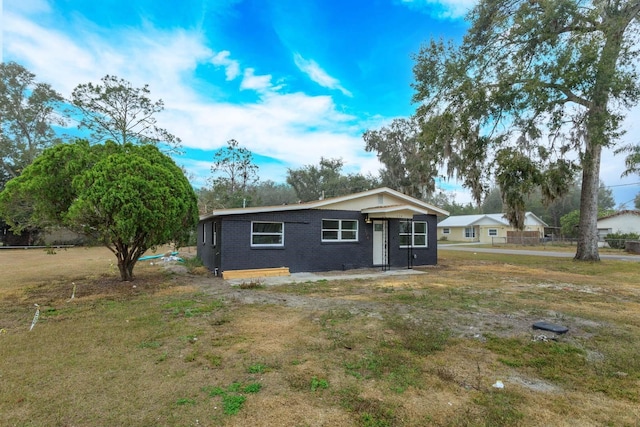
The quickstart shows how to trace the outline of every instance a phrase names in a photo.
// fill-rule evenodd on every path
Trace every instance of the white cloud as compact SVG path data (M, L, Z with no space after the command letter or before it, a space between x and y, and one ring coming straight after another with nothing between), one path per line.
M321 86L326 88L338 90L347 96L352 97L352 93L343 87L338 80L332 77L325 71L313 60L307 60L298 53L294 53L294 62L299 69L309 76L310 79Z
M447 19L457 19L462 18L479 2L476 0L401 0L401 3L413 9L419 10L436 18Z
M51 11L51 8L47 0L4 0L4 6L8 11L9 9L23 13L29 14L42 13L46 13Z
M95 82L108 73L128 80L135 86L149 85L153 99L163 98L166 109L158 116L159 124L181 138L185 147L196 148L213 152L233 138L257 155L272 157L284 165L280 167L268 165L261 169L261 178L284 182L287 167L295 168L308 164L317 164L321 157L345 159L345 170L356 172L368 169L372 156L362 150L362 125L356 117L339 111L331 96L311 96L301 92L286 93L281 85L275 85L271 74L257 75L253 67L243 68L228 50L213 51L207 47L200 33L183 30L159 30L148 25L141 30L104 31L87 22L80 22L74 26L73 35L37 23L17 14L6 17L5 42L8 55L36 74L37 79L48 83L68 97L75 86L90 81ZM239 90L256 91L256 101L232 104L209 93L205 97L192 86L196 66L209 63L225 67L226 82L242 76ZM210 163L194 159L178 158L177 162L184 165L201 185L210 174Z
M231 52L225 50L215 54L211 60L212 64L225 67L226 80L229 81L234 80L240 73L240 66L238 61L229 58Z
M246 89L253 90L260 92L264 92L272 87L271 81L272 77L271 75L255 75L255 70L252 68L246 68L244 71L243 79L241 83L240 88L246 90Z

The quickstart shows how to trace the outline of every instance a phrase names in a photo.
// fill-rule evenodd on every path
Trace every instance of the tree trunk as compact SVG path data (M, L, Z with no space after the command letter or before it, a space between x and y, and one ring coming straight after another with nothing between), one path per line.
M600 58L598 62L591 102L587 112L585 150L582 161L583 177L581 195L579 229L579 234L576 254L574 259L584 261L599 261L597 223L599 181L602 145L607 145L611 142L607 130L611 124L611 114L608 110L608 106L618 59L622 48L624 33L629 24L635 19L640 10L640 0L632 3L619 2L620 8L611 7L607 9L601 27L605 40Z
M118 266L122 282L123 281L133 281L134 279L133 271L134 263L119 259L118 262Z
M598 212L598 200L599 180L601 153L601 146L598 144L592 144L588 140L586 150L582 165L583 169L580 208L579 230L576 255L573 259L583 261L599 261L597 222Z
M130 250L126 247L119 250L116 254L118 261L118 267L122 281L134 281L133 269L135 265L137 260L132 257L134 251Z

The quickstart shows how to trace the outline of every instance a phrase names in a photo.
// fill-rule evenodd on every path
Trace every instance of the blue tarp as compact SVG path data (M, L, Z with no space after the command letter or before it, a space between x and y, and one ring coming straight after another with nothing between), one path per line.
M144 256L139 258L138 261L143 261L155 259L165 258L165 255L167 254L161 254L157 255L152 255ZM176 251L172 252L171 253L171 257L174 257L179 253ZM177 258L177 260L182 262L183 261L181 258Z

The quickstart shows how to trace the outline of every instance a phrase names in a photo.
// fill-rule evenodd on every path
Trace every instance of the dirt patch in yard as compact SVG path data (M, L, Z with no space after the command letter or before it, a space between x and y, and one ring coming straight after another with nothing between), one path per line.
M37 272L6 275L13 279L0 285L0 378L7 399L0 403L0 424L65 425L145 425L252 426L293 425L323 426L634 425L640 420L638 386L640 379L640 336L638 271L623 263L585 265L562 259L511 263L506 259L482 259L469 253L442 259L439 266L420 269L414 274L386 274L376 270L337 272L289 284L257 280L245 288L206 274L190 274L182 263L142 262L136 267L137 281L120 283L101 253L92 249L48 255L32 253L39 263ZM540 319L570 328L564 336L532 329L532 324ZM28 331L36 302L41 305L40 321L32 333ZM27 267L34 262L13 254L11 259Z

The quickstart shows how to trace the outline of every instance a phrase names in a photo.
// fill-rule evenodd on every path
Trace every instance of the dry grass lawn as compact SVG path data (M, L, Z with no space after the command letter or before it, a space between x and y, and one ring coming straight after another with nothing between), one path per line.
M49 254L41 250L0 250L0 425L17 426L409 426L638 426L640 417L640 263L607 261L595 264L562 259L440 251L439 266L423 269L423 274L352 280L329 280L273 286L256 281L232 288L219 279L160 262L139 262L134 283L119 283L113 255L103 248L73 248ZM532 323L542 319L570 327L565 336L531 329ZM33 330L29 331L37 303L41 314ZM500 380L505 388L493 387Z

